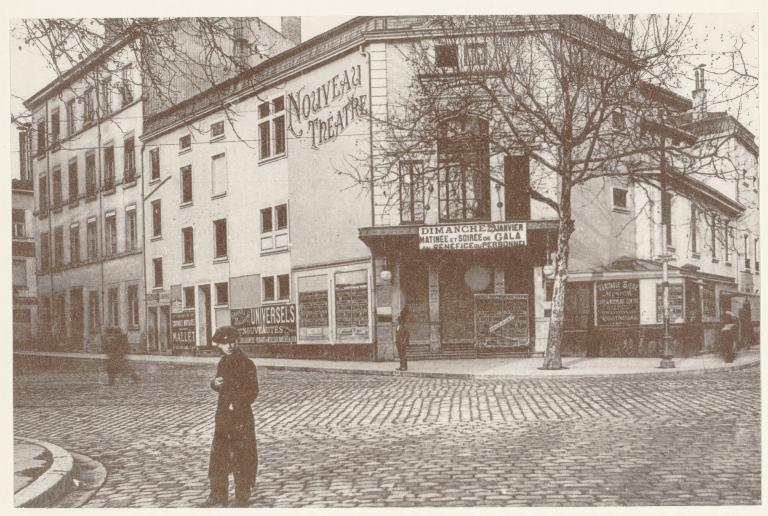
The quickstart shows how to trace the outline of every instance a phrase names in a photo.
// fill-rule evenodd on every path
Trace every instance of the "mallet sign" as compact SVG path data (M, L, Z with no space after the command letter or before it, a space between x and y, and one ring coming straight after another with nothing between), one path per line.
M500 222L498 223L486 223L424 226L419 227L419 250L477 250L515 247L527 245L527 228L525 222Z

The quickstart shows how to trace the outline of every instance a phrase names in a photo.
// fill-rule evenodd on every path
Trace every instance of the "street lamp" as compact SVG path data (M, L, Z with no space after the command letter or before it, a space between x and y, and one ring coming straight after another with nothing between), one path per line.
M659 368L666 369L671 368L675 368L675 364L672 358L671 350L673 339L670 333L670 314L669 291L668 262L675 260L677 257L672 254L664 254L657 257L662 264L663 305L663 324L664 328L663 343L663 352ZM662 231L665 235L666 228L666 224L662 224Z

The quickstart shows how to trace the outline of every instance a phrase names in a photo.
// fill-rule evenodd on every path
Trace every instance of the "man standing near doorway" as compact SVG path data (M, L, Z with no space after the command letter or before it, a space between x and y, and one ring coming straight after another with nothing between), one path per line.
M396 346L400 361L400 367L396 370L401 371L407 371L407 347L409 343L409 333L405 325L408 315L408 310L407 306L404 306L401 311L396 321L396 333L395 331Z
M207 507L217 506L225 508L228 504L229 473L233 473L235 486L235 507L248 507L250 498L251 489L255 482L258 462L253 413L251 405L259 393L255 364L237 347L238 333L234 327L225 326L218 329L212 337L213 342L218 345L223 354L218 364L215 378L211 382L211 388L219 393L215 421L215 427L209 463L210 495L203 505Z

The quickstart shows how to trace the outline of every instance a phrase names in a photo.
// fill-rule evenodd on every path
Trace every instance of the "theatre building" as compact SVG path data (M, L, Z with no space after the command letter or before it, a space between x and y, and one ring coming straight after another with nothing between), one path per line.
M379 122L406 91L412 78L404 50L411 40L426 37L427 17L359 17L276 55L214 89L146 117L144 122L145 262L148 311L167 314L162 332L169 341L168 353L202 353L209 349L214 328L229 323L240 329L242 349L255 356L383 360L395 358L394 321L407 306L411 357L472 357L542 353L546 345L552 292L551 257L557 237L557 219L550 207L530 197L528 183L554 192L558 182L527 157L494 155L487 145L489 119L465 112L447 121L441 139L430 153L396 163L397 182L376 181L382 170L393 168L374 150L385 135ZM578 213L573 255L580 286L571 292L566 316L591 332L599 322L595 301L599 279L613 279L605 272L626 254L631 260L650 259L640 243L653 229L638 223L629 230L614 221L615 199L609 191L590 212ZM741 208L704 187L692 186L729 217L738 217ZM656 302L653 287L640 286L640 303ZM425 164L436 164L437 174L423 181L419 171ZM469 55L459 37L454 48L463 61ZM595 195L585 190L575 197L583 201ZM629 219L633 204L619 207ZM732 285L723 269L721 283ZM586 352L585 345L575 345L573 351ZM634 186L615 186L634 193Z

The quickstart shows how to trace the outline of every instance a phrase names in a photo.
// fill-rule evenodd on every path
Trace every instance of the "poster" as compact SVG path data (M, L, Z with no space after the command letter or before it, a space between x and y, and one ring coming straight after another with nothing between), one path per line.
M683 322L683 284L669 284L670 323L676 323ZM663 284L656 284L656 303L657 311L656 318L657 322L661 323L664 321L663 316Z
M499 346L529 346L529 302L527 294L476 294L474 298L475 324L475 336L477 344L482 347Z
M367 283L341 284L337 283L335 287L336 333L337 341L367 341L369 337L368 304L368 294Z
M171 313L171 323L172 345L173 349L185 349L194 348L196 339L195 322L195 311L186 311L178 313Z
M328 340L329 334L329 315L328 290L311 291L299 292L298 296L299 314L299 331L301 340Z
M231 318L231 323L238 331L240 335L239 344L289 344L296 343L296 308L294 304L277 304L243 309L234 309L230 310Z
M596 282L595 286L596 292L597 324L601 326L615 326L638 325L640 321L639 280L612 280L608 281Z
M419 227L419 250L475 250L516 247L527 245L527 227L525 222L500 222L496 223L485 223L442 225L423 226Z

